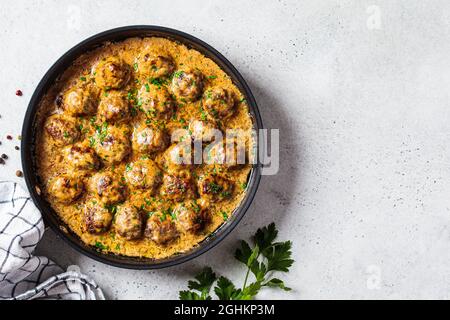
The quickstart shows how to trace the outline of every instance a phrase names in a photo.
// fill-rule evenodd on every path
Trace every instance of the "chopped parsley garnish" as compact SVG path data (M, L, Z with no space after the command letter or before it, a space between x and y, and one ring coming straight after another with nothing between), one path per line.
M228 218L228 214L224 211L221 212L221 213L223 217L224 220L227 220Z
M97 127L96 130L97 134L99 138L100 143L103 143L105 139L108 134L108 125L105 121L102 125Z
M108 210L110 213L115 214L117 213L117 205L105 205L104 208Z
M108 249L109 248L100 242L98 240L95 244L95 248L101 251L104 250Z
M231 192L227 191L225 191L221 193L221 197L226 198L231 196Z
M184 71L177 71L173 73L173 77L178 78L180 78L184 73Z
M203 108L200 108L201 116L201 120L205 121L207 119L207 115L205 111L204 112Z
M210 182L209 184L209 188L211 191L211 192L216 194L222 191L223 187L213 182Z
M94 146L96 142L94 137L89 137L89 141L90 147L93 147Z
M159 88L161 88L161 86L166 84L167 82L165 80L157 78L151 78L150 77L149 82L152 84L158 87Z

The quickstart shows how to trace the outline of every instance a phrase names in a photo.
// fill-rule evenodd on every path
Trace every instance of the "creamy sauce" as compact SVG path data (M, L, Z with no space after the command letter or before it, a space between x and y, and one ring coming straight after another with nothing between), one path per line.
M41 190L46 198L65 223L86 243L102 251L123 255L159 259L190 250L220 226L231 216L245 195L246 184L252 166L248 164L230 168L222 164L210 165L203 164L189 167L195 187L199 176L206 174L219 175L229 181L233 186L231 195L217 201L211 201L201 196L197 189L194 198L208 212L210 219L202 229L196 232L180 232L178 237L166 243L158 243L144 236L131 240L122 237L117 233L114 219L108 230L98 234L86 232L84 218L84 209L87 201L99 201L89 187L85 187L80 196L72 201L61 202L49 189L49 184L52 179L63 174L77 175L83 182L85 186L89 186L94 174L104 171L114 172L122 181L129 164L141 159L151 158L165 175L168 168L164 161L165 148L149 155L139 153L132 149L126 157L118 163L108 164L103 160L101 165L92 170L74 170L62 151L71 143L56 144L53 137L45 130L45 123L51 115L58 114L65 115L66 111L57 97L65 94L74 87L93 89L99 100L104 99L112 90L108 88L99 88L96 84L96 66L110 56L118 57L128 66L131 78L126 85L116 90L123 93L130 101L130 118L120 124L125 136L131 137L134 128L148 124L165 129L170 135L175 129L186 128L195 120L201 120L207 123L213 123L223 131L229 128L237 128L251 132L253 124L245 99L226 73L218 67L215 63L198 52L183 45L166 39L153 37L151 38L131 38L119 43L108 43L101 47L78 58L64 73L48 92L41 103L38 116L38 133L36 139L36 159ZM151 119L140 113L136 93L145 84L151 82L151 91L160 86L171 92L170 77L155 81L139 70L142 56L146 51L158 56L167 56L173 58L175 70L186 69L198 70L204 77L203 93L213 87L223 88L235 97L234 113L229 117L215 121L205 115L205 109L202 105L202 99L176 99L176 109L169 119ZM161 185L151 194L146 189L137 190L124 183L127 190L125 201L138 209L145 219L154 211L169 211L179 203L165 196L161 191ZM73 142L80 143L87 147L92 147L93 137L102 125L97 114L71 116L80 131L79 136ZM114 205L107 208L114 213ZM251 145L249 138L247 148Z

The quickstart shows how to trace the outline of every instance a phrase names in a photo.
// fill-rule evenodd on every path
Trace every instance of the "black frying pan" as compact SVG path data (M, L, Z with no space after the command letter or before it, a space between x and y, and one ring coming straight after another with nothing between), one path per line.
M137 269L147 269L162 268L182 263L199 256L213 247L226 237L236 226L244 215L254 198L261 178L261 165L259 161L253 167L248 181L246 194L240 205L226 222L194 248L186 252L163 259L137 258L99 252L94 248L83 243L76 234L72 232L58 216L46 200L37 193L35 187L39 185L35 171L34 143L36 128L35 119L40 100L55 81L80 55L100 46L107 41L116 42L132 37L145 37L154 36L167 38L181 43L200 52L211 59L225 71L244 95L249 106L255 129L262 129L262 122L256 102L246 82L232 64L216 50L204 42L188 34L172 29L156 26L142 26L122 27L106 31L93 36L75 46L66 53L52 66L39 83L30 101L23 124L21 149L22 155L22 163L26 184L33 200L42 213L45 223L49 226L63 239L80 252L98 261L118 267ZM259 142L256 150L259 154Z

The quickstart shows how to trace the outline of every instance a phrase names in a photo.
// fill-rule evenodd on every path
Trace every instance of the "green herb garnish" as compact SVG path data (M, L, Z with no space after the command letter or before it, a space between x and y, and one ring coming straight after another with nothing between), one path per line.
M108 247L103 244L102 243L97 241L95 244L95 248L98 250L102 251L107 249Z
M227 220L228 218L228 216L226 212L224 211L221 212L224 220Z
M274 223L259 229L252 238L252 247L245 241L241 241L241 247L235 251L235 258L246 266L247 270L244 280L242 288L238 288L227 278L222 276L218 278L211 268L207 267L194 278L198 281L188 281L188 288L191 290L180 291L179 296L180 300L211 300L210 290L215 282L214 291L219 300L250 300L254 298L262 288L267 287L278 288L287 291L292 290L285 286L283 281L277 278L272 277L273 272L288 272L294 261L291 257L292 254L291 249L292 245L291 241L279 242L275 242L278 232ZM249 275L253 273L254 282L249 283Z

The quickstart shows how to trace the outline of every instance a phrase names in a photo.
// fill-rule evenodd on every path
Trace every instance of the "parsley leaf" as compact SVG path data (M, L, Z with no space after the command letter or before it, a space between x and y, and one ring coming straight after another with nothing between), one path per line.
M272 274L277 271L282 272L288 272L294 261L291 257L292 253L291 249L292 245L292 241L278 242L274 242L278 234L275 224L271 224L258 230L252 238L252 245L242 239L240 246L235 252L235 258L246 266L247 270L245 276L242 289L237 287L227 278L222 276L216 281L216 276L210 267L206 268L194 278L198 281L188 281L189 289L198 291L199 293L191 291L180 291L180 299L189 300L207 300L211 299L209 294L212 284L216 282L214 291L218 298L222 300L250 300L254 298L263 287L278 288L289 292L291 289L285 285L283 281L277 278L271 278ZM252 273L254 277L255 281L249 284L249 278Z
M181 300L212 300L209 294L211 287L217 278L215 274L210 267L205 267L202 272L195 276L196 281L192 280L188 282L188 288L200 292L200 294L192 291L182 291L178 294Z
M228 279L225 277L221 276L217 282L217 284L214 289L214 291L219 299L222 300L236 300L237 296L238 298L241 293L241 289L236 289L235 285Z

